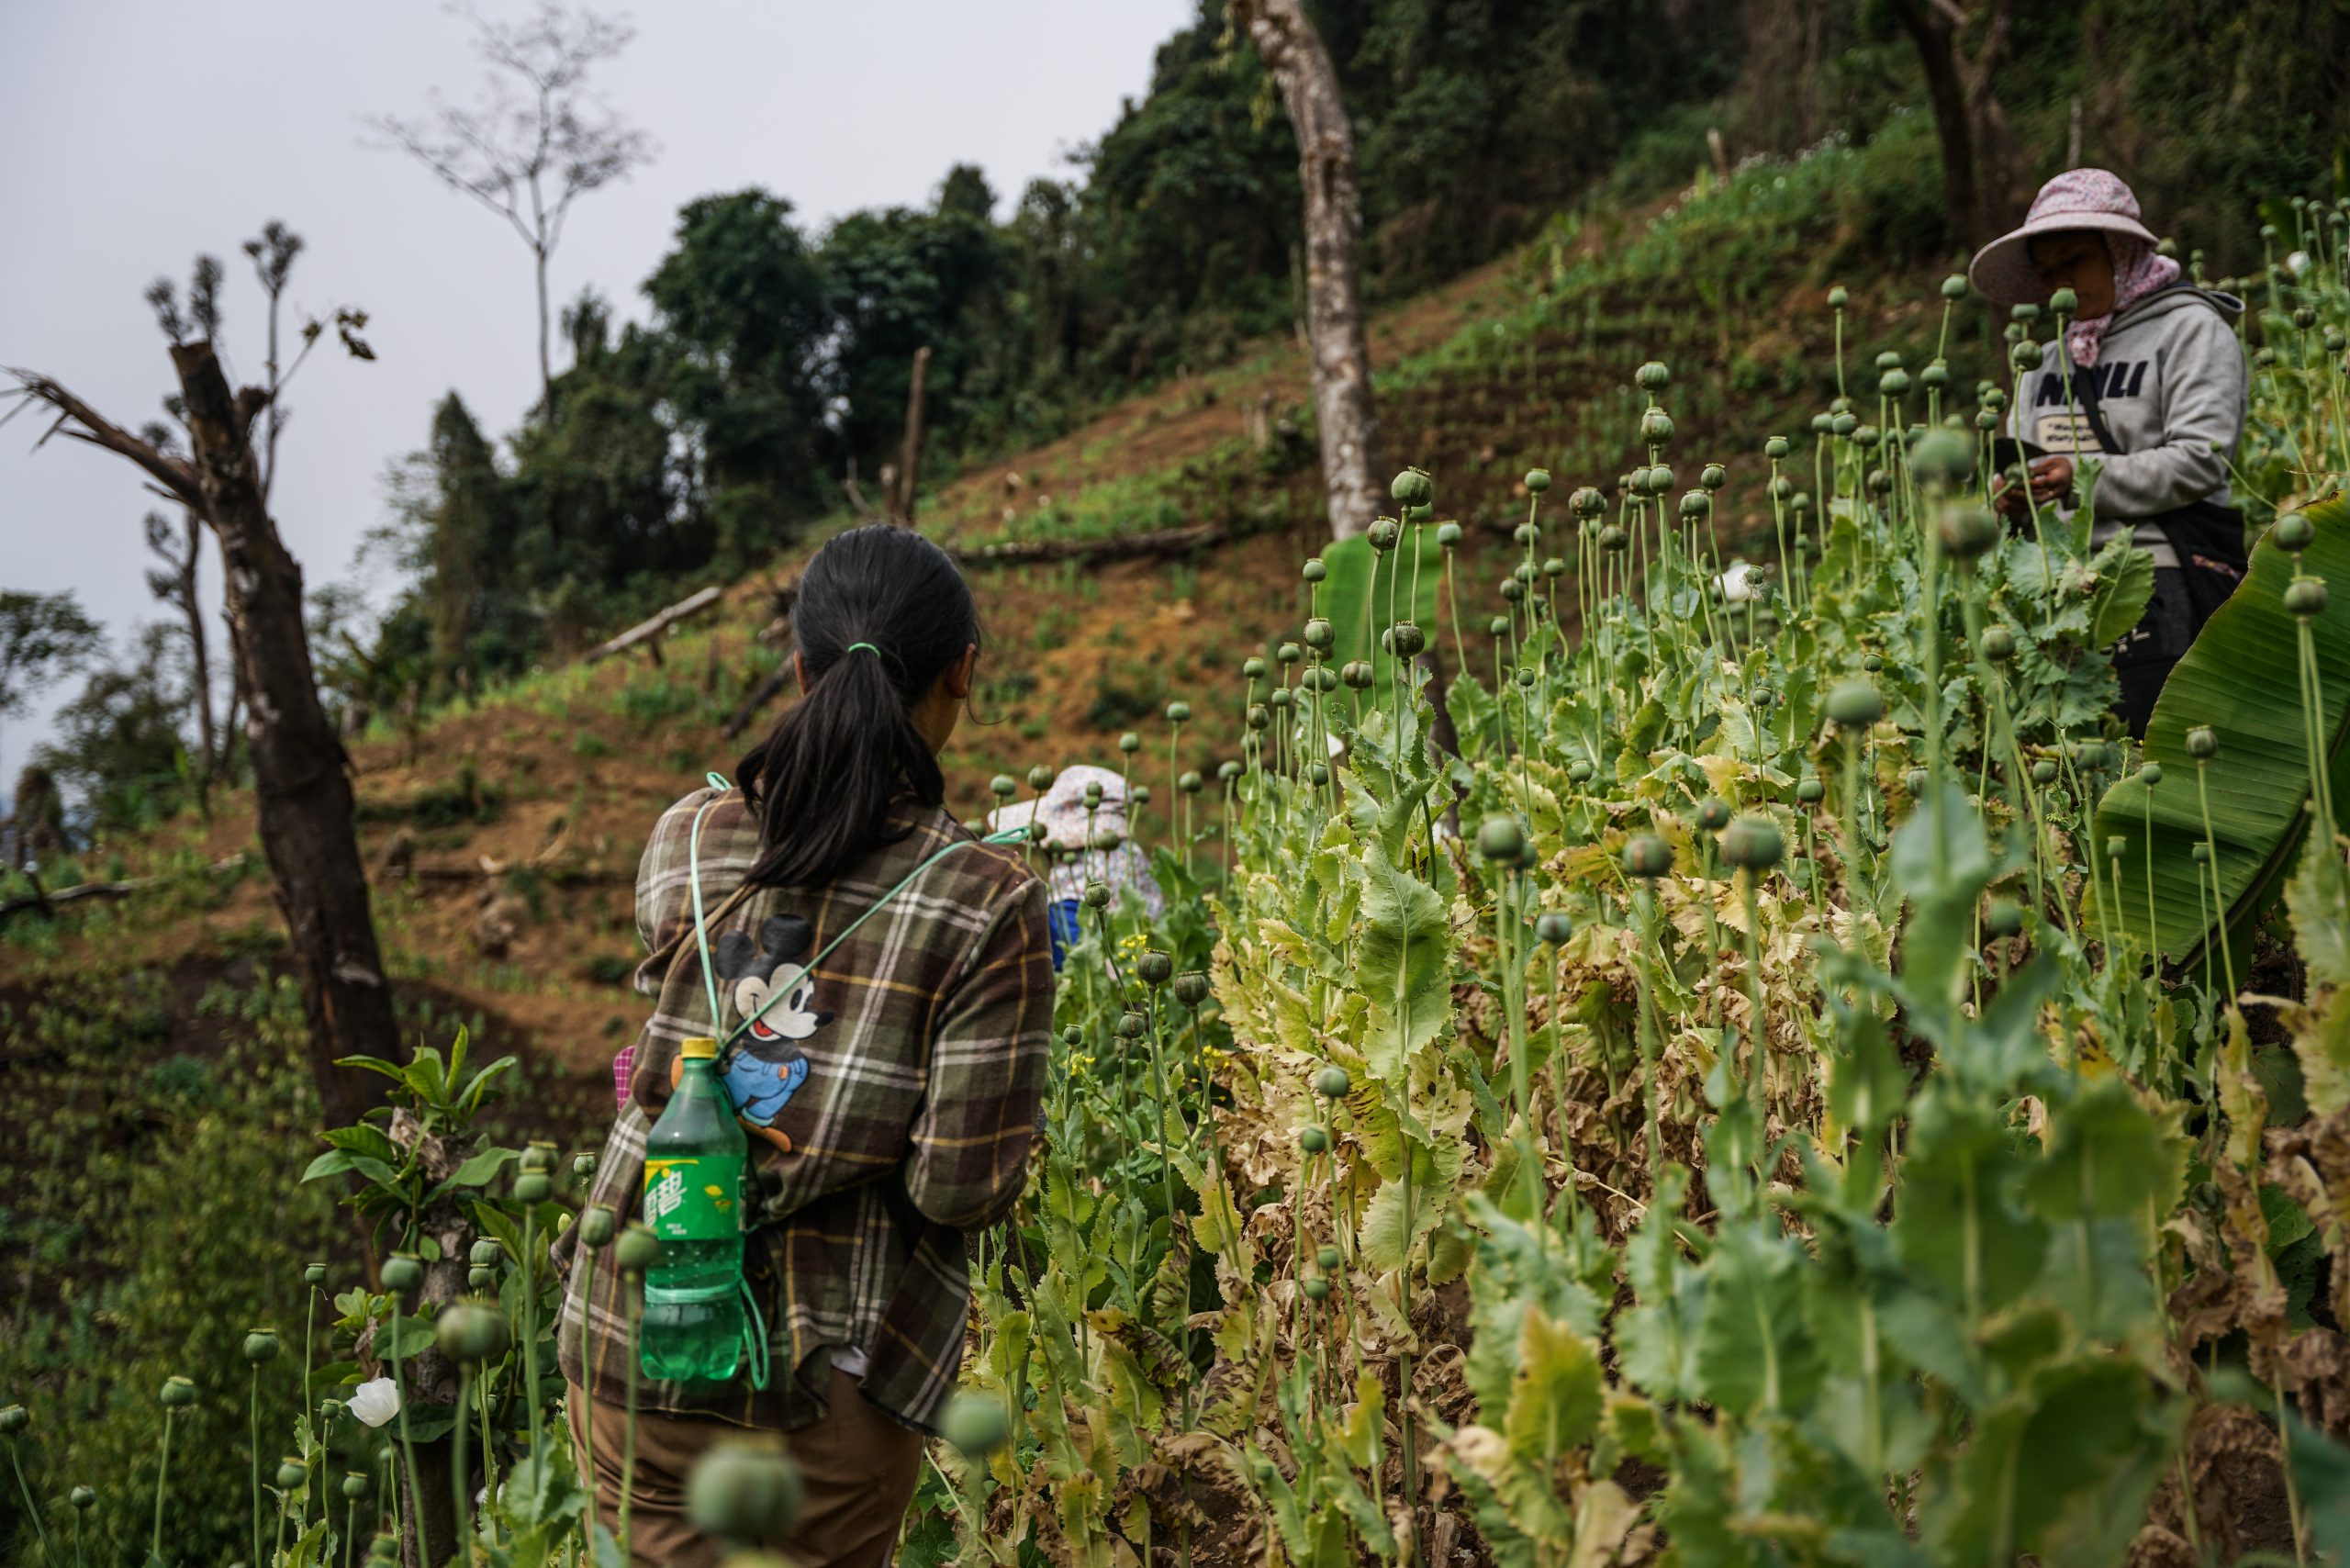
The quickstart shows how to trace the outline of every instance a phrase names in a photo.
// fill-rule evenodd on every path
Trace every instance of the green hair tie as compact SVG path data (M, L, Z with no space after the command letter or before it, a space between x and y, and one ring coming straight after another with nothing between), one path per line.
M853 652L862 649L873 653L878 657L881 656L881 651L873 644L867 642L858 642L848 645L844 653Z

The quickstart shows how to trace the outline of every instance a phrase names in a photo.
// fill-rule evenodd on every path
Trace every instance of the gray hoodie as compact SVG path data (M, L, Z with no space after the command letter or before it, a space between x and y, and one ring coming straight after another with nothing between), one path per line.
M2046 344L2041 366L2023 379L2020 402L2010 412L2007 430L2056 454L2100 457L2104 468L2095 490L2098 543L2110 536L2122 520L2145 518L2199 501L2231 501L2229 466L2247 414L2248 374L2244 352L2233 328L2244 307L2234 296L2180 284L2146 295L2121 311L2102 335L2098 365L2073 371L2076 383L2093 380L2104 420L2121 451L2105 454L2089 425L2078 390L2068 399L2056 341ZM2134 530L2136 543L2154 552L2158 566L2177 564L2160 531L2149 524Z

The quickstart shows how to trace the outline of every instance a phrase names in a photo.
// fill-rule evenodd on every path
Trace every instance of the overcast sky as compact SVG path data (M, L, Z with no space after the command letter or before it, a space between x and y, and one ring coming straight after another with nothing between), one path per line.
M292 388L274 511L311 586L349 577L358 541L383 519L386 465L423 444L431 406L453 386L490 431L509 432L537 392L530 255L505 222L397 155L364 146L363 115L421 110L431 87L465 102L479 83L465 19L426 0L321 4L315 0L0 0L0 94L13 129L0 148L0 364L46 371L126 427L157 418L170 367L141 290L161 273L184 283L196 252L216 252L229 268L223 334L233 370L259 377L262 300L239 245L275 217L306 238L288 303L314 315L348 302L368 310L375 362L361 364L321 346ZM1030 177L1057 173L1147 88L1155 47L1192 16L1192 0L668 0L633 7L638 39L599 79L603 96L660 143L653 166L578 202L552 269L558 302L592 284L631 319L645 313L639 286L668 245L677 208L692 196L758 185L789 198L811 226L863 207L924 203L953 162L977 162L998 192L1000 218ZM136 621L154 618L139 520L156 501L120 459L62 441L30 450L43 427L28 413L0 429L0 588L73 591L126 649ZM0 800L73 678L45 693L34 721L0 722ZM484 0L495 18L525 15L523 0ZM205 593L218 606L218 577L207 541Z

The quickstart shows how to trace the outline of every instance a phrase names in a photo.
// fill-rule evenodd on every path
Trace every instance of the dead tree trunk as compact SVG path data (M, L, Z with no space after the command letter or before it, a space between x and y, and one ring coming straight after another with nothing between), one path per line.
M1379 513L1382 490L1376 476L1378 435L1364 324L1359 252L1360 211L1355 149L1334 65L1299 0L1234 0L1233 12L1275 79L1298 139L1304 211L1306 321L1312 377L1332 536L1342 540L1362 532Z
M914 525L916 491L923 438L927 367L933 352L926 344L916 351L912 363L901 462L898 465L896 519L906 527Z
M53 430L118 454L136 464L208 525L219 544L237 689L245 705L244 730L254 777L260 832L308 1013L310 1064L328 1126L353 1124L374 1101L363 1075L334 1064L354 1053L397 1058L397 1031L372 924L368 891L352 823L352 799L343 749L319 701L304 622L301 568L284 546L263 499L250 428L268 399L258 388L232 394L209 342L172 344L193 459L172 457L115 425L48 376L17 372L19 391L59 415Z
M1993 0L1971 12L1952 0L1892 0L1892 8L1918 50L1942 156L1945 208L1958 237L1970 250L1980 247L2007 229L2014 204L2012 148L2007 118L1995 93L1995 77L2009 47L2011 24L2007 0Z
M196 768L199 813L208 822L210 789L220 778L223 763L213 707L207 629L197 588L201 523L195 512L184 510L184 528L176 543L169 521L161 513L148 513L145 523L150 548L170 569L149 572L148 583L156 599L177 609L185 624L191 663L189 701L197 721L200 766Z

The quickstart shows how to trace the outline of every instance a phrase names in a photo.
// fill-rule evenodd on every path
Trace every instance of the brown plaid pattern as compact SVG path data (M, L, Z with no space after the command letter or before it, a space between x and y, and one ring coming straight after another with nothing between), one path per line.
M965 1232L1002 1220L1018 1200L1041 1112L1054 989L1044 888L1015 850L978 844L942 811L902 802L892 822L909 832L822 889L740 889L760 849L758 825L737 792L701 790L680 800L657 823L639 868L639 929L652 953L635 981L657 1004L636 1041L632 1096L617 1115L588 1199L628 1219L641 1193L644 1137L667 1100L680 1041L714 1030L692 929L688 842L696 809L717 798L702 823L699 860L710 940L795 913L814 931L805 962L923 861L950 844L965 843L880 908L814 970L814 1007L835 1015L800 1042L811 1071L774 1123L792 1146L787 1154L753 1132L750 1148L758 1196L746 1242L745 1274L767 1326L772 1374L764 1393L742 1377L720 1386L639 1383L643 1406L789 1430L823 1415L832 1348L867 1350L866 1396L905 1424L928 1431L958 1377L970 1292ZM602 1401L624 1400L635 1292L626 1293L608 1249L598 1260L590 1300L571 1268L560 1341L564 1372ZM728 982L720 981L722 1028L738 1023Z

